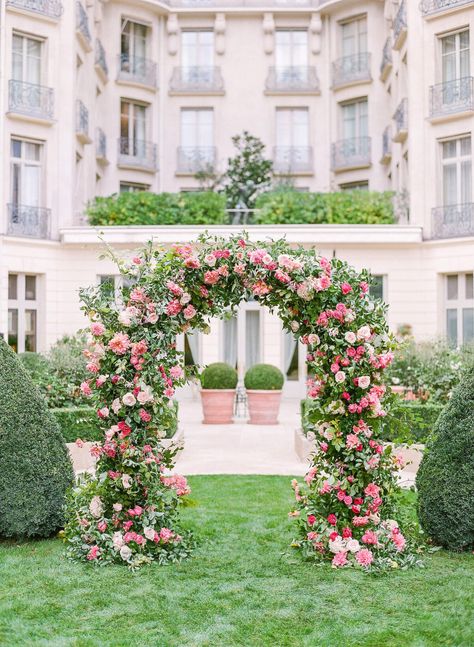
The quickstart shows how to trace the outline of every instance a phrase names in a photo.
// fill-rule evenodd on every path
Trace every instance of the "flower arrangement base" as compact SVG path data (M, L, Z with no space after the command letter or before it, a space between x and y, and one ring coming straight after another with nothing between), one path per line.
M203 424L233 424L233 418L235 394L235 389L204 389L200 391L203 411Z
M249 424L262 425L277 425L282 392L273 390L253 390L247 389L248 406L249 414Z

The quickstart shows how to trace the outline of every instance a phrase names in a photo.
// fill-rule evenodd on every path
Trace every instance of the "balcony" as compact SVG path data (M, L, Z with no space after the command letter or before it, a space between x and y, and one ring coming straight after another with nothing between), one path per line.
M50 209L40 207L14 204L8 204L8 212L7 235L12 236L26 237L46 239L50 237Z
M267 94L320 94L320 89L319 80L314 66L299 66L277 67L272 66L269 69L265 90Z
M430 87L430 117L436 119L452 115L474 111L474 77L466 77L435 85Z
M432 16L436 14L468 5L472 5L472 0L422 0L420 4L420 9L424 17Z
M38 85L15 80L9 80L9 111L17 115L34 120L38 120L52 123L54 116L54 89Z
M217 151L215 147L179 147L177 151L177 174L194 174L200 172L214 170L217 160Z
M348 85L371 81L370 64L370 53L366 52L343 57L332 63L333 77L333 88L337 88Z
M58 0L7 0L6 5L8 7L12 7L23 11L32 12L49 19L58 20L61 16L63 12L63 4Z
M92 40L90 31L89 26L88 14L82 3L78 0L76 0L76 32L77 36L85 50L88 52L92 50Z
M380 77L382 81L386 80L392 68L392 48L391 39L387 38L383 48L382 61L380 67Z
M104 132L101 128L96 128L96 137L95 142L96 148L95 153L96 151L96 159L99 163L106 164L108 163L107 156L107 140L106 136Z
M408 133L408 102L405 97L400 103L395 112L393 116L395 123L395 133L393 137L393 142L403 142L407 139Z
M393 49L400 50L405 41L407 33L407 20L406 7L405 0L402 0L400 4L396 15L393 22Z
M432 238L438 239L474 236L474 202L461 204L437 207L432 210Z
M151 60L143 57L131 56L127 54L121 54L118 58L118 68L117 81L131 84L135 84L148 87L156 90L157 84L157 65Z
M76 136L79 141L84 144L90 144L92 140L90 139L89 134L89 111L81 100L76 100Z
M109 74L105 50L100 40L97 39L95 45L95 68L98 74L105 84L108 80L108 74Z
M170 82L170 94L224 94L224 82L219 67L193 66L188 67L175 67Z
M279 146L274 148L273 153L273 169L275 173L286 175L312 174L313 170L313 154L312 147L306 146Z
M344 139L336 142L332 145L332 167L333 171L337 172L360 168L365 168L371 165L371 137L359 137L355 138Z
M303 9L312 9L316 10L325 0L163 0L163 3L172 8L220 8L234 8L238 7L251 8L267 8L282 9L290 11L296 8Z
M118 166L123 168L140 170L154 173L158 170L157 161L157 146L152 142L125 137L121 137L118 141Z
M389 163L392 157L392 142L391 127L387 126L383 132L382 141L382 152L381 163L385 164Z

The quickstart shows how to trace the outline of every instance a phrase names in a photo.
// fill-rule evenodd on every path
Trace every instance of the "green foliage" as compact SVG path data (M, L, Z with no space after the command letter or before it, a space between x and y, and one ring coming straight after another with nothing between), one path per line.
M436 403L447 403L451 396L453 389L458 383L464 371L474 364L474 346L467 346L461 349L452 348L444 341L416 343L412 340L408 340L400 349L395 356L394 360L387 372L387 383L396 386L401 385L423 398L427 398Z
M35 384L45 398L50 408L73 407L80 405L87 405L87 399L82 395L79 387L80 383L90 377L86 370L86 360L83 354L83 350L86 345L86 340L83 335L65 336L54 344L48 354L44 356L34 353L23 353L18 356L29 373Z
M98 425L98 419L96 410L91 407L63 407L65 408L51 409L50 412L55 418L60 428L65 442L69 443L73 443L79 438L84 441L101 441L103 435Z
M56 422L48 410L45 402L35 387L30 376L11 349L0 338L0 536L20 538L25 537L48 537L60 528L63 522L63 509L65 493L73 478L72 468L67 449Z
M90 224L94 226L127 225L167 225L190 224L198 225L215 224L222 224L226 222L225 203L225 198L218 194L210 192L164 193L159 194L148 192L128 192L107 197L97 197L88 207L87 212Z
M434 428L433 433L418 472L416 482L419 494L418 512L421 525L435 543L453 550L474 550L474 369L473 367L464 377L461 383L454 389L451 400L441 414Z
M254 216L254 224L394 224L392 193L363 191L323 193L308 193L284 190L279 190L262 194L257 198L255 206L258 210Z
M264 158L263 153L265 147L261 140L251 135L247 130L241 134L233 137L232 141L237 150L235 156L228 159L228 166L224 178L224 190L229 208L235 208L239 203L243 203L249 209L254 207L258 194L269 188L272 178L273 162Z
M255 390L281 390L284 382L284 377L282 372L275 366L268 364L257 364L248 369L245 375L244 382L246 389Z
M236 387L238 379L237 371L231 366L225 363L218 362L211 364L204 369L200 375L201 385L203 389L233 389Z

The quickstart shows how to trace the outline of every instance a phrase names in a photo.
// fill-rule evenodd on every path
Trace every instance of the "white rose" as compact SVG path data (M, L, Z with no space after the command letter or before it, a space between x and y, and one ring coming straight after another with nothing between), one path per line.
M123 544L123 536L121 532L118 531L113 534L113 540L112 538L114 548L115 550L119 550L122 548Z
M345 334L345 339L349 344L353 344L355 343L357 338L355 333L351 331L350 331Z
M343 551L345 548L345 543L342 537L338 536L334 541L329 541L329 549L333 554Z
M346 547L351 553L355 553L359 551L360 550L360 546L359 542L355 539L351 539L347 541Z
M184 305L188 303L191 299L191 295L189 293L185 293L181 296L180 301L181 305Z
M345 373L342 371L338 371L335 375L335 379L336 383L341 383L345 381L346 377Z
M290 327L293 332L297 332L299 330L300 326L300 325L297 321L293 321L290 323Z
M125 310L120 312L118 316L118 320L122 325L126 326L130 326L131 324L131 317L127 310Z
M267 265L273 262L273 260L270 254L265 254L262 258L262 260L263 264Z
M129 546L125 545L123 545L120 549L120 555L124 561L128 561L132 554L132 551Z
M134 406L136 403L136 399L132 392L127 392L122 398L122 402L127 406Z
M138 393L137 398L139 402L139 403L144 404L153 401L153 393L150 386L146 386Z
M130 488L132 484L132 480L129 474L123 474L122 477L122 484L125 489L129 489Z
M210 254L209 254L205 256L205 263L210 266L214 266L216 263L216 258L214 255Z
M119 512L123 509L123 507L121 503L114 503L113 506L114 511Z
M371 336L371 331L369 326L365 325L360 328L357 333L357 339L367 341Z
M103 511L103 507L101 499L99 496L94 496L91 501L89 505L89 511L91 512L92 516L96 518L100 518L102 515Z
M153 541L155 534L155 530L151 527L145 527L144 530L144 535L148 540Z
M308 343L313 346L319 345L320 343L320 339L318 335L316 334L310 334L308 337Z
M368 376L362 376L358 378L358 386L361 388L365 389L369 387L370 383L370 377Z
M122 404L119 398L117 398L113 401L112 406L112 410L116 415L121 408Z

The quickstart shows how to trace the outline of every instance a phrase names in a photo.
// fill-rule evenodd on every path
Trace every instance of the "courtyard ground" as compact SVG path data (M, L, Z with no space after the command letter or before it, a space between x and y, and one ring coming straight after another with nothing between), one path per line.
M120 566L101 568L66 561L63 546L58 539L20 544L0 543L0 645L8 647L351 647L441 647L445 646L468 647L474 646L474 571L471 554L459 555L441 551L425 558L426 568L375 577L352 571L336 571L303 562L297 553L288 548L292 538L292 525L286 516L293 502L288 476L234 476L191 476L192 504L182 511L183 523L194 531L200 543L191 559L178 565L145 567L135 574ZM405 493L408 511L414 511L414 494Z

